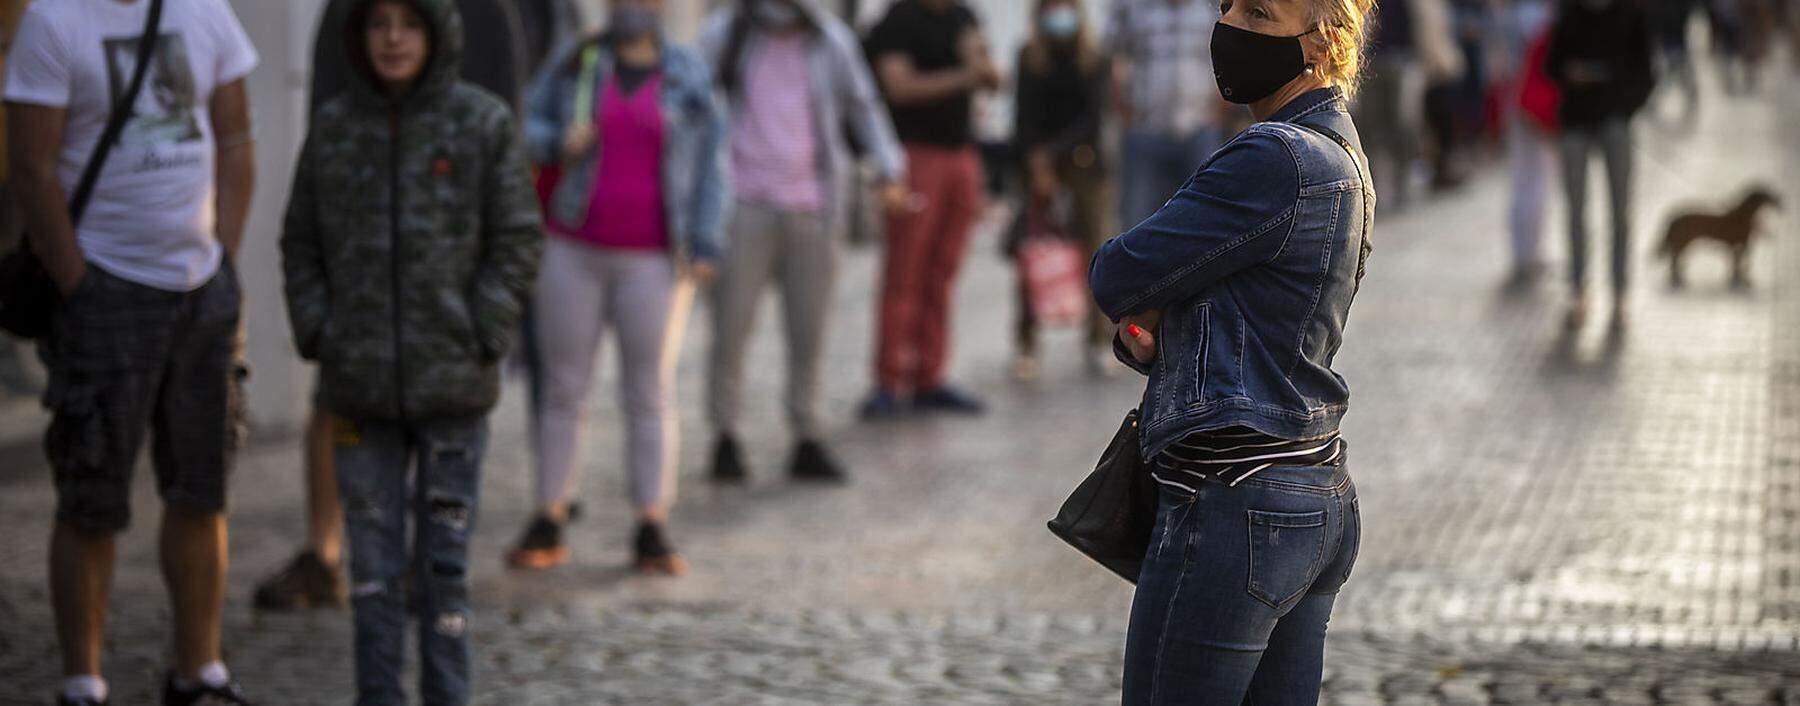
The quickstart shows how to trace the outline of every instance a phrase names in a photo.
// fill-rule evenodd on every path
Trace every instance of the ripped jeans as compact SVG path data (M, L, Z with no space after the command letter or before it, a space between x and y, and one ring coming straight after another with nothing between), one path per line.
M486 419L404 422L339 420L333 452L351 554L352 600L355 622L355 665L359 706L406 705L401 683L409 582L419 620L421 702L430 706L456 706L470 702L470 666L467 550L477 511L481 464L488 438ZM408 518L414 518L413 546L409 561L406 543ZM417 469L409 492L408 467Z

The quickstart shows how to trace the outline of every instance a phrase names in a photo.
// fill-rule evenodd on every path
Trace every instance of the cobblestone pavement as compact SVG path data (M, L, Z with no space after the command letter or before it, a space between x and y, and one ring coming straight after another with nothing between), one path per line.
M1463 192L1381 220L1378 247L1340 363L1357 394L1346 428L1367 524L1362 555L1334 622L1326 697L1332 703L1800 703L1800 238L1791 209L1757 255L1752 290L1729 291L1717 252L1695 251L1688 290L1669 291L1649 255L1651 235L1681 203L1721 204L1751 180L1767 180L1800 205L1800 91L1790 81L1774 98L1717 100L1697 134L1675 138L1646 130L1638 180L1640 273L1632 325L1613 335L1596 326L1568 338L1556 323L1561 287L1504 291L1504 180L1491 174ZM529 516L530 476L516 389L498 415L474 550L481 704L703 703L1100 703L1115 699L1129 588L1059 545L1042 528L1136 396L1138 380L1087 375L1072 331L1047 340L1047 374L1032 384L1008 380L1011 277L988 235L976 244L959 291L957 377L992 400L988 418L857 425L849 418L867 383L875 259L867 250L850 255L834 332L829 408L841 417L833 438L857 477L848 489L795 488L780 479L787 443L779 416L782 354L769 310L748 391L758 423L747 442L757 479L749 488L712 489L702 479L710 434L700 418L704 332L698 316L681 366L685 491L673 535L696 568L683 580L644 579L626 571L626 517L611 394L598 397L586 520L572 528L575 563L549 575L508 574L499 557ZM233 665L267 704L346 703L350 639L344 612L256 616L247 605L254 580L283 563L300 536L298 456L292 439L269 439L246 453L235 481L227 644ZM54 642L41 568L52 494L28 440L41 419L15 405L0 413L0 704L39 703L55 684ZM106 663L123 704L148 703L166 641L167 609L154 559L154 497L140 480L138 525L121 543ZM1546 246L1561 254L1561 227L1551 227Z

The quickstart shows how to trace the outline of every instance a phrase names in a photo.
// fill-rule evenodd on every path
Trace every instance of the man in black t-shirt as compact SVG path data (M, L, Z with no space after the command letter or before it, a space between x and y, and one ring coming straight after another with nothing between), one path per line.
M908 409L976 414L984 410L980 401L945 384L952 282L966 250L968 236L981 207L982 169L972 136L971 113L973 94L999 86L1000 74L990 58L975 15L959 0L899 0L868 36L867 47L908 159L908 186L914 194L912 207L890 214L881 295L876 367L877 388L861 409L864 419L892 418Z

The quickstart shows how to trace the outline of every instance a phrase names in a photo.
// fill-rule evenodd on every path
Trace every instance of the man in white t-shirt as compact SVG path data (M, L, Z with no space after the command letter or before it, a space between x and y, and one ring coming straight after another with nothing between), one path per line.
M163 704L247 703L220 660L220 627L226 558L225 481L232 455L228 406L240 292L231 260L238 248L251 194L254 166L244 79L259 59L226 0L168 0L141 90L77 225L67 213L69 199L119 97L129 89L152 0L39 0L26 12L8 58L4 85L11 176L33 245L63 296L42 349L51 374L45 404L54 414L45 445L58 491L49 576L66 679L58 703L85 706L108 702L99 659L115 536L130 522L130 480L137 452L150 435L157 484L166 508L161 527L161 557L173 603L175 659L163 686Z

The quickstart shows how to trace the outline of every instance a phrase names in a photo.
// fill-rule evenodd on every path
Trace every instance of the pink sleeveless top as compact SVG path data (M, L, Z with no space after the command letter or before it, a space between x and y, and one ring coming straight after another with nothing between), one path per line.
M600 157L586 222L574 236L587 244L609 248L637 250L666 249L669 243L661 184L661 158L664 140L664 127L659 102L661 75L649 76L629 95L622 93L615 77L607 81L601 100L596 102L595 123L598 129Z

